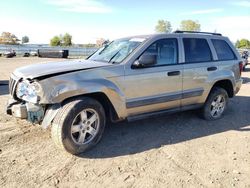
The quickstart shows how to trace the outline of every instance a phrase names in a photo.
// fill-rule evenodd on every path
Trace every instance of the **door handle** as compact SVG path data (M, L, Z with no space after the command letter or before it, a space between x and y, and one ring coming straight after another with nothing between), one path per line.
M167 75L170 76L175 76L180 75L180 71L171 71L173 72L168 72Z
M207 71L213 71L217 70L217 67L209 67L208 66Z

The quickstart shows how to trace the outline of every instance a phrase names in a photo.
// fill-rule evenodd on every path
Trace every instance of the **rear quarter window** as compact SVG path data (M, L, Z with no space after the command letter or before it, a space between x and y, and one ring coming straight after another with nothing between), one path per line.
M226 41L217 39L212 39L212 42L214 46L219 61L234 60L236 59L236 56L231 48Z

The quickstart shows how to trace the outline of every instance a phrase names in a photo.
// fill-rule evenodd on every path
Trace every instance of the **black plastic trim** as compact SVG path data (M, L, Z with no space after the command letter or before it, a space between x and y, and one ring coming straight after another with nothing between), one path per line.
M132 108L155 104L167 102L189 98L193 97L200 96L203 94L204 90L202 89L198 89L194 91L185 91L181 93L175 94L170 94L172 95L167 94L164 96L153 96L149 98L143 99L138 98L136 99L132 99L132 101L127 102L126 105L127 108Z
M177 30L172 33L191 33L196 34L194 33L201 34L206 34L211 35L222 36L222 34L220 33L204 32L194 31L187 31Z

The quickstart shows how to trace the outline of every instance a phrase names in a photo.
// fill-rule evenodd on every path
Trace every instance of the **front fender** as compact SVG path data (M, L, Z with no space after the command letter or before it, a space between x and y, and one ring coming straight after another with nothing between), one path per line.
M53 104L60 103L69 98L70 98L82 95L94 93L100 93L98 92L105 94L110 101L114 107L116 111L119 118L124 118L127 116L126 112L125 97L123 93L112 81L103 79L90 79L92 80L80 81L64 81L66 82L61 81L57 83L49 84L56 86L50 91L52 92L46 92L46 94L42 98L44 99L39 102L42 103ZM50 83L45 84L46 85Z

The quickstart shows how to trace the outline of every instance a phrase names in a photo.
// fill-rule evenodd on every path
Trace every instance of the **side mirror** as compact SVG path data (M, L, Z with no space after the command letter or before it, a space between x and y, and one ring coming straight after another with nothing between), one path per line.
M143 56L142 54L138 60L134 62L133 67L136 68L141 68L151 66L156 64L156 57L155 55L147 54L143 54Z

